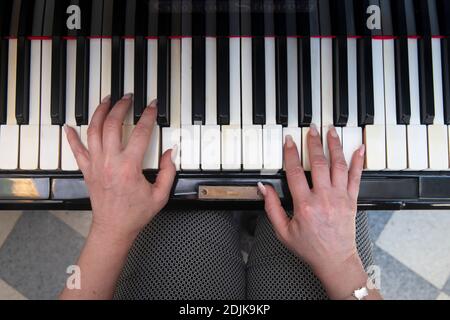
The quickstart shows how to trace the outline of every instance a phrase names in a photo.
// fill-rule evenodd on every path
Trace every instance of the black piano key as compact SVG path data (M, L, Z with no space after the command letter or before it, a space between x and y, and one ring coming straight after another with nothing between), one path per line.
M444 109L444 120L445 124L450 125L450 38L445 38L441 40L441 48L443 79L443 87Z
M194 124L205 124L205 38L201 36L194 36L192 39L192 120Z
M330 5L329 0L321 0L317 2L319 9L319 18L320 32L321 36L331 36L332 34L331 16L330 13Z
M89 39L83 36L77 37L76 62L76 76L75 109L75 117L77 125L79 126L88 124L89 93L89 75L90 53Z
M255 36L253 37L259 36L261 37L265 35L265 24L264 17L265 19L263 7L264 9L264 0L253 0L249 3L251 3L251 36ZM242 23L243 27L245 26L244 21Z
M265 109L266 105L265 92L265 45L264 38L259 36L252 39L252 87L253 109L253 124L258 125L265 125Z
M333 116L335 126L346 126L349 117L348 100L348 71L347 44L347 37L338 37L333 39L333 104Z
M217 40L217 109L217 123L220 125L229 125L230 121L230 60L229 55L230 51L229 44L229 38L223 37L219 37Z
M146 35L152 37L158 36L159 32L158 28L160 16L159 13L159 0L150 1L142 0L137 0L138 2L136 7L135 20L136 27L136 31L138 35L143 35L141 30L141 26L147 25ZM149 15L142 14L146 9ZM129 16L127 13L127 19Z
M16 108L15 112L17 123L20 125L24 125L29 123L29 108L30 74L30 55L31 45L30 40L24 37L19 37L17 41L17 80L16 87Z
M114 35L112 38L111 64L111 104L114 105L118 101L119 101L124 94L123 89L124 91L124 40L122 37Z
M7 116L7 97L8 75L8 45L9 43L7 39L1 39L0 42L0 124L6 124Z
M45 11L45 0L35 0L34 5L33 14L32 31L31 35L34 36L38 36L36 37L42 36L43 32L44 19Z
M103 5L104 1L102 0L92 0L91 9L91 15L90 36L93 37L98 37L102 36L102 27L103 9Z
M137 124L147 104L147 41L145 37L141 36L137 36L135 39L134 66L134 106L133 110L134 114L134 123ZM159 58L158 61L159 64ZM158 87L159 90L159 84Z
M421 123L424 125L428 125L433 124L435 113L434 97L433 74L432 49L431 37L426 37L418 40L418 44L419 50L419 79L420 101L420 109Z
M312 118L312 95L311 72L311 55L310 38L299 38L298 41L298 99L298 120L299 126L303 127L307 127L311 124Z
M171 59L171 55L170 40L165 36L159 38L158 43L158 64L157 77L158 87L157 85L158 112L157 121L160 126L170 126L170 81L171 65L170 63Z
M52 45L52 65L51 70L52 74L51 79L51 120L53 125L62 125L65 123L66 81L66 50L67 46L66 41L59 36L53 38Z
M373 79L372 45L372 39L367 37L357 39L357 69L358 97L358 122L359 126L370 125L374 123L374 102Z
M397 124L401 124L408 125L410 120L411 115L410 96L409 69L408 46L408 39L403 37L395 39L395 67L396 89L396 102L397 120Z
M287 126L288 122L288 102L287 100L288 94L287 81L288 83L287 74L287 40L285 36L281 36L276 38L276 92L276 120L279 125Z

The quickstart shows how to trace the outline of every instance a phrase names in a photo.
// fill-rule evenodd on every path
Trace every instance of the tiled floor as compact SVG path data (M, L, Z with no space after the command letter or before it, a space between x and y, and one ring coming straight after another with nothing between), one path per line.
M89 229L91 218L90 212L40 212L0 212L0 299L51 299L56 298L67 277L66 268L75 262ZM374 263L381 268L381 286L384 297L388 299L450 299L450 211L420 212L371 212L369 216L370 230L374 245Z

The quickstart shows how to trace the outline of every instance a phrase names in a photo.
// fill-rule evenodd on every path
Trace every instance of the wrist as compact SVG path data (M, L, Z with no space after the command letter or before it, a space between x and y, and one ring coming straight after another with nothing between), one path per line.
M368 277L367 273L365 271L359 255L356 252L342 263L324 271L318 272L316 274L327 292L328 296L332 299L340 300L349 298L355 290L366 286Z
M121 245L129 246L132 244L139 233L139 230L126 230L120 227L115 227L112 225L99 222L93 219L88 238L96 242L100 242L104 244L110 244L116 246L123 246Z

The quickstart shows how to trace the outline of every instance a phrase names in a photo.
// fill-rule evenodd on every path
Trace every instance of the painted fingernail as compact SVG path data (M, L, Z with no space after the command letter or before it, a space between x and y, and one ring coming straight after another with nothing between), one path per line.
M104 103L102 104L110 102L111 98L111 95L109 95L105 96L102 100L101 103Z
M257 185L257 186L259 190L263 196L266 196L267 192L267 190L263 184L262 182L258 182Z
M121 98L124 100L131 100L133 96L133 95L132 93L128 93L126 94Z
M287 148L291 148L294 147L295 142L294 144L293 137L290 135L286 135L285 140L285 144Z
M364 156L365 152L365 146L364 144L360 146L358 150L359 155L362 157Z
M336 129L332 124L330 127L329 125L329 131L332 137L334 138L338 138L338 135Z
M152 101L151 102L148 107L151 108L156 108L157 106L157 99L155 99Z
M175 144L172 148L171 155L171 159L174 165L176 165L177 160L178 156L178 144Z
M318 136L319 134L318 129L317 131L317 126L315 124L312 124L311 123L310 128L309 132L311 136Z

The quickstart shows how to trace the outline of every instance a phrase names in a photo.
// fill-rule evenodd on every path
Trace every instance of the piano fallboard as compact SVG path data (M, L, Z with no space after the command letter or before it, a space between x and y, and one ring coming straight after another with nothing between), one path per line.
M391 171L363 172L358 203L359 210L450 209L450 172L446 171L439 172L425 171L420 172L408 171L395 172ZM4 171L0 173L0 210L90 210L90 204L87 190L81 173L44 171L38 172L15 171L11 172ZM272 185L278 193L286 210L292 207L290 194L287 185L285 174L281 172L275 174L261 175L261 172L183 172L177 174L168 205L169 208L192 208L242 210L263 210L263 201L257 200L216 199L212 200L199 199L199 187L255 187L258 181ZM148 181L155 181L156 171L144 171ZM311 181L308 173L308 180Z

